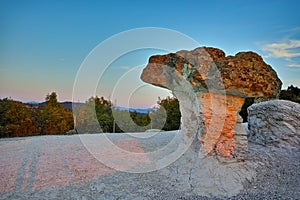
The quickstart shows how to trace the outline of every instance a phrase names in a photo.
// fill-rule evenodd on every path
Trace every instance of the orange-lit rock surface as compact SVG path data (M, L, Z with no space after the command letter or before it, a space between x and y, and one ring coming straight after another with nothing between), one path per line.
M235 150L236 139L234 137L235 133L234 128L237 122L238 118L238 114L244 102L243 98L235 96L226 96L221 94L209 93L202 93L199 97L202 106L200 111L203 113L204 121L204 130L201 136L202 151L209 153L216 153L225 157L233 155Z
M148 63L141 76L142 80L153 85L170 89L179 100L182 117L182 130L190 137L197 135L201 145L200 152L207 154L217 154L226 157L234 157L243 158L247 149L247 136L238 119L240 118L238 114L246 97L278 98L282 83L271 66L265 63L261 56L253 52L242 52L238 53L234 56L226 56L222 50L210 47L200 47L190 51L184 50L164 55L159 55L151 56Z

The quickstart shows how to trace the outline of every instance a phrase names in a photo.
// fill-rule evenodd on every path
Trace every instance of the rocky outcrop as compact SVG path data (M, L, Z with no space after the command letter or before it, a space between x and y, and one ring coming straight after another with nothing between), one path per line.
M289 101L281 100L273 100L255 104L254 104L248 108L248 117L249 139L252 142L268 146L284 148L300 148L300 104Z
M260 56L252 52L244 52L231 56L226 57L223 51L215 48L201 47L191 51L182 51L165 55L158 55L150 57L149 62L141 76L141 80L154 85L170 89L179 100L181 115L181 126L182 142L179 143L183 150L186 146L190 146L181 157L171 165L161 171L162 174L174 179L178 187L205 196L231 196L239 192L243 188L243 184L246 180L250 181L254 177L253 169L247 160L248 143L247 134L242 124L242 119L238 114L246 97L278 98L281 87L281 82L276 73L270 66L266 64Z
M142 74L141 79L146 82L158 86L167 88L173 91L174 95L179 99L182 116L182 129L190 137L197 135L201 146L200 150L202 154L209 155L216 154L225 157L234 157L244 159L247 146L247 140L245 130L240 133L236 133L236 129L243 130L240 119L238 114L246 97L254 97L277 98L281 88L281 82L276 73L259 55L253 52L242 52L235 55L226 57L224 52L219 49L208 47L201 47L191 51L182 50L178 52L165 55L158 55L150 57L149 62Z

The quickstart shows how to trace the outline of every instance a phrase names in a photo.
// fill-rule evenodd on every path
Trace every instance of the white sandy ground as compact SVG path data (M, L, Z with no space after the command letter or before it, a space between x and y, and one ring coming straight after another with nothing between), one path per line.
M215 197L209 198L195 195L188 191L183 191L171 181L170 177L163 176L160 170L146 173L133 173L121 172L107 167L94 158L86 149L82 143L78 135L70 136L45 136L18 138L0 139L0 199L104 199L223 199ZM255 170L257 175L254 181L245 183L244 188L239 194L229 199L299 199L300 195L300 148L293 148L281 149L274 147L267 147L251 143L250 142L248 159L257 164ZM122 134L108 134L107 136L118 146L126 151L139 153L150 152L163 147L170 142L176 133L177 132L162 132L148 139L142 138L138 139ZM144 159L138 160L133 160L124 167L129 168L141 162L147 161L148 157ZM113 152L107 149L107 155L113 156ZM91 135L86 135L85 137L91 137Z

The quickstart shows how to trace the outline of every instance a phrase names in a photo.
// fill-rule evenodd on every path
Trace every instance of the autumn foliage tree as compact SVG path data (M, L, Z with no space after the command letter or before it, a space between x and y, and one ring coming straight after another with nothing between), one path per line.
M26 136L29 134L33 135L32 134L37 132L37 128L34 122L35 119L32 113L25 105L20 102L14 101L6 98L2 100L0 98L0 129L1 137L13 137Z
M45 105L44 109L40 110L39 116L40 120L40 133L41 135L48 134L61 134L73 128L73 121L72 114L71 112L67 112L63 106L58 102L57 98L57 94L55 92L51 92L53 93L47 95L45 101Z

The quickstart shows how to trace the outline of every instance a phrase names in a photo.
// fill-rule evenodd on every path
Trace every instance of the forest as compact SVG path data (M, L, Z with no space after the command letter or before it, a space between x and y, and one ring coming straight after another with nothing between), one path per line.
M102 132L106 133L137 132L143 132L152 129L158 129L167 131L180 129L180 121L181 115L178 100L174 97L167 97L163 99L158 98L158 107L153 108L150 112L146 113L131 112L124 110L119 110L115 108L112 102L102 97L92 97L84 103L76 105L76 109L72 111L71 107L67 107L57 101L57 93L53 92L45 96L45 103L35 104L26 104L6 98L0 100L0 137L18 137L44 135L48 135L86 133L97 133ZM279 99L289 100L300 104L300 89L292 85L285 90L281 91ZM247 107L258 101L250 98L245 101L240 114L246 123L247 120ZM74 121L73 111L76 117Z

